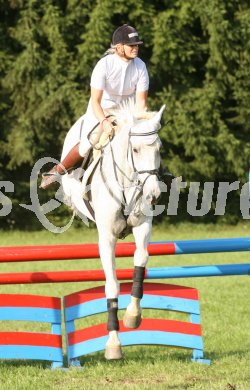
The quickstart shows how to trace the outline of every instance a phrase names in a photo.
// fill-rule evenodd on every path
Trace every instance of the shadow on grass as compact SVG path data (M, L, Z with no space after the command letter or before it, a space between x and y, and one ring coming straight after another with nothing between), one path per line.
M23 368L28 368L28 367L36 369L48 369L50 370L53 364L49 361L42 360L22 359L0 359L0 369L3 368L9 368L13 369L18 368L16 369ZM65 354L63 357L63 368L67 368L67 357Z
M226 357L236 357L242 359L246 358L245 359L249 358L249 351L245 350L238 350L236 351L215 352L210 352L208 358L211 359L212 363L216 361L218 361L222 360Z
M191 361L192 357L192 350L184 349L173 348L169 347L170 348L155 346L130 346L128 347L123 347L124 359L117 361L107 361L104 356L104 352L98 352L82 357L79 359L82 366L90 366L102 363L107 364L118 364L122 366L127 365L133 363L141 363L155 365L160 364L164 361L171 363L194 363ZM246 350L239 350L235 351L221 352L216 352L204 353L204 359L210 359L212 364L219 361L229 357L234 357L240 359L247 359L250 353Z
M160 348L155 346L149 346L141 347L135 346L123 347L124 358L121 360L106 360L104 356L104 351L102 351L80 357L79 360L82 367L88 367L101 364L120 366L125 366L131 364L143 363L144 364L154 365L161 364L163 361L172 362L191 363L192 355L192 351L182 350L184 351L176 351L168 349L164 347ZM30 360L24 360L4 359L0 361L0 367L5 368L10 368L31 367L39 369L47 369L51 367L50 362ZM64 367L67 367L67 357L64 355Z
M192 358L192 350L177 348L153 346L129 346L123 347L124 359L116 361L114 360L107 361L104 356L104 351L102 351L80 357L79 360L82 367L92 367L101 364L118 366L122 367L131 364L142 364L153 365L162 364L163 361L170 364L175 363L193 364L191 360ZM31 367L37 369L51 369L51 363L46 361L5 359L0 359L0 368L18 368ZM205 359L210 359L212 364L229 357L236 357L239 359L247 359L249 354L248 350L236 350L238 351L220 352L212 352L203 354ZM67 368L67 356L64 355L64 367Z
M165 347L153 346L127 346L123 348L124 359L118 361L110 360L112 361L107 361L104 356L104 351L94 353L80 358L81 365L86 366L103 363L108 364L118 364L122 366L127 365L133 363L139 363L150 364L154 365L162 363L163 360L170 361L174 362L175 361L186 363L191 362L192 356L192 351L184 350L177 351Z
M25 368L30 367L40 369L45 369L50 368L50 363L45 361L26 360L18 359L3 359L1 360L0 361L0 368L12 368L10 369L17 368L21 368L21 367Z

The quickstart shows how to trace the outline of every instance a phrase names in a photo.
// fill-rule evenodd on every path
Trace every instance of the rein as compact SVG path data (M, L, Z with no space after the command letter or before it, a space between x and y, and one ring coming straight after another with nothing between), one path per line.
M143 192L143 188L146 182L151 175L156 175L158 178L159 169L143 170L139 171L135 166L133 154L133 149L131 139L132 136L147 136L152 135L158 133L158 129L153 131L145 133L139 133L131 132L131 128L128 134L129 138L127 154L127 159L129 156L129 152L130 152L134 176L136 176L136 179L130 179L126 174L118 165L115 160L114 153L112 146L111 141L109 141L110 150L111 152L113 169L116 181L122 191L123 198L124 204L124 215L128 217L138 201L141 197ZM132 184L128 186L121 186L119 182L118 174L117 170ZM125 192L126 188L136 187L129 203L127 203ZM102 153L100 160L100 168L102 179L106 184L106 179L105 175L103 171L103 162L104 154ZM147 173L148 174L146 178L142 181L138 180L138 175ZM115 197L111 188L107 187L110 194Z

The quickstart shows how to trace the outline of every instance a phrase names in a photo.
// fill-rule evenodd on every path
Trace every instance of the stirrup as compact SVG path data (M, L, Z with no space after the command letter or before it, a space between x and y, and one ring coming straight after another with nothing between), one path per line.
M39 188L41 188L45 190L51 186L53 184L57 182L58 182L58 178L61 177L61 174L56 170L56 166L55 166L48 172L44 172L42 175L42 180L40 185Z

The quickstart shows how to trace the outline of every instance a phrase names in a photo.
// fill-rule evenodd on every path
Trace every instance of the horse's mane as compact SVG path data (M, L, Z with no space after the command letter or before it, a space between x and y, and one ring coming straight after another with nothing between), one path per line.
M148 120L152 118L156 113L157 112L151 111L146 111L138 112L136 108L135 99L133 98L128 98L122 102L117 106L115 108L111 108L107 110L108 113L116 118L118 130L124 127L125 125L134 126L143 120Z

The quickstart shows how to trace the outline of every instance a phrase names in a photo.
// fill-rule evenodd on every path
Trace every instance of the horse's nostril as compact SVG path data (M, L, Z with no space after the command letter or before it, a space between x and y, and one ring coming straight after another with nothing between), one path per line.
M154 195L152 198L151 204L152 202L152 205L155 205L157 201L157 199Z

